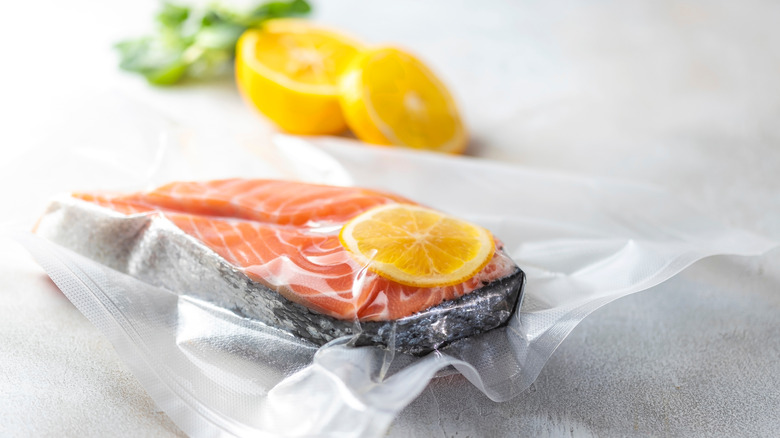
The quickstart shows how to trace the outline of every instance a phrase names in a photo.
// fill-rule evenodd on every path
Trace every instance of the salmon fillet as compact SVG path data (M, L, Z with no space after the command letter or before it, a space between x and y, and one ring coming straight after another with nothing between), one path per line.
M516 264L503 252L499 241L491 261L476 275L462 283L445 287L423 288L403 285L381 277L359 265L341 245L338 239L339 230L349 220L371 208L388 203L416 204L397 195L361 188L324 186L289 181L228 179L205 182L175 182L147 192L125 195L90 193L75 193L73 197L128 215L143 214L162 215L184 232L201 242L252 279L276 291L285 298L314 311L340 320L393 321L418 313L446 301L456 299L517 272Z

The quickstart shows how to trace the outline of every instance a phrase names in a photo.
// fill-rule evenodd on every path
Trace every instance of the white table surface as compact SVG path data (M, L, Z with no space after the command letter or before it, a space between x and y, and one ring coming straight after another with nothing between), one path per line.
M474 137L468 153L545 170L603 176L659 184L725 223L780 239L780 4L769 1L723 2L697 1L499 2L365 2L341 0L315 3L316 17L374 43L391 42L418 52L450 85L462 107ZM388 436L590 436L660 435L681 436L776 436L780 429L780 249L756 258L714 257L701 261L666 283L606 306L588 317L557 350L531 390L506 403L493 403L459 376L437 379L394 421ZM273 129L244 106L230 81L158 90L117 71L110 43L142 31L149 24L155 2L68 1L12 2L0 32L5 62L0 77L0 105L5 122L0 133L0 166L44 142L70 147L86 127L101 125L101 114L84 108L82 96L114 90L138 100L183 126L205 124L259 134ZM108 341L70 304L20 246L4 239L0 248L0 436L175 436L184 434L156 407L119 359ZM4 168L0 196L17 200L36 183L11 178ZM20 203L4 202L2 218L14 216Z

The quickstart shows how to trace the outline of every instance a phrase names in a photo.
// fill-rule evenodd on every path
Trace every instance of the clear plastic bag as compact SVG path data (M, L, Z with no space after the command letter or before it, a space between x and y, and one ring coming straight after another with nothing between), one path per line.
M557 346L588 313L617 298L653 287L702 257L720 254L758 255L775 245L766 239L713 222L661 190L639 185L543 172L479 160L370 147L339 139L304 139L278 135L272 141L166 127L167 148L151 154L158 165L152 172L112 187L147 188L167 181L242 177L280 177L327 184L361 186L393 192L485 226L503 241L507 252L528 275L523 306L504 327L464 339L421 358L374 347L351 348L344 337L319 348L250 319L243 318L190 294L166 291L32 235L23 234L19 238L73 303L106 335L152 397L184 431L193 436L382 436L396 414L422 391L433 376L459 372L496 402L515 397L532 383ZM70 189L94 189L97 181L90 184ZM82 166L92 158L86 153Z
M521 298L525 275L487 230L448 216L389 193L361 188L309 184L291 181L256 179L228 179L211 181L175 182L150 191L129 194L77 193L55 200L36 223L36 234L116 270L167 290L207 301L234 313L263 323L319 346L342 336L352 336L351 344L384 346L399 352L422 355L465 337L471 336L506 324ZM342 246L342 237L359 216L364 223L381 215L402 220L393 226L395 231L421 223L437 224L436 229L448 228L443 238L453 240L460 226L477 233L471 244L480 249L455 273L411 277L418 284L401 283L392 274L375 272L376 256ZM438 255L452 265L452 245L425 249ZM457 250L461 250L470 235L463 233ZM386 223L376 238L388 233ZM408 249L388 251L393 257ZM395 275L404 275L405 270L395 269ZM421 230L409 229L406 237ZM397 235L391 243L400 242Z

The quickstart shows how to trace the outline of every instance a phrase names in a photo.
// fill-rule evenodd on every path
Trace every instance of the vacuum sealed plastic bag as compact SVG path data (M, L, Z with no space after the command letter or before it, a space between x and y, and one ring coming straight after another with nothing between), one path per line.
M137 274L155 253L165 256L169 274L179 265L197 275L210 261L162 251L125 253L131 258L115 264L83 250L99 248L103 241L76 241L70 250L65 233L58 244L30 235L20 238L67 296L107 336L153 398L184 431L194 436L380 436L396 414L422 391L432 377L457 370L495 401L512 399L532 383L553 351L584 317L610 300L657 285L700 258L718 254L759 254L774 245L759 237L712 222L662 191L644 186L540 172L485 161L363 146L336 139L307 140L279 135L270 142L252 141L231 149L223 136L218 155L213 148L217 138L205 133L168 131L169 138L179 139L159 157L157 170L147 179L148 189L168 181L272 177L390 192L485 227L500 240L502 250L528 275L521 304L508 319L494 327L434 346L434 352L419 356L377 346L355 346L349 333L320 347L312 340L240 312L238 302L221 303L201 292L225 287L206 278L171 286ZM176 233L137 223L126 229L128 242L154 232L161 239ZM65 222L44 222L39 225L54 234ZM187 168L182 162L209 162L209 168ZM74 223L96 229L101 226L75 219Z
M517 306L525 276L490 233L483 228L420 205L391 193L353 187L342 187L277 180L235 178L201 182L176 182L145 192L129 194L77 193L53 202L37 223L35 233L111 268L174 292L202 299L247 318L258 321L319 346L340 337L354 335L353 345L376 345L415 355L425 354L457 340L505 325Z

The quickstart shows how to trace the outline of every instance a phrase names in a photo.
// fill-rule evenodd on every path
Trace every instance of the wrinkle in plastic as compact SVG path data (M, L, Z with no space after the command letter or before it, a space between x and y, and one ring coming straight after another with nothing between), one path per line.
M773 246L772 241L713 222L662 191L650 187L540 172L484 161L370 147L336 139L304 139L282 136L267 142L244 138L235 149L210 147L218 138L209 133L169 130L167 136L176 140L163 154L153 175L142 178L148 187L172 180L212 179L238 176L285 178L334 185L352 185L390 191L485 226L503 241L507 252L527 274L524 303L504 327L463 339L421 358L373 347L351 347L347 336L319 347L252 319L243 318L195 294L158 287L48 241L27 234L20 239L72 302L106 335L152 397L184 431L193 436L381 436L401 409L413 400L434 376L457 370L495 402L515 398L533 382L552 353L581 320L597 308L617 298L658 285L702 257L720 254L760 254ZM182 166L188 160L215 163L210 169Z

